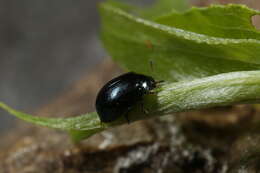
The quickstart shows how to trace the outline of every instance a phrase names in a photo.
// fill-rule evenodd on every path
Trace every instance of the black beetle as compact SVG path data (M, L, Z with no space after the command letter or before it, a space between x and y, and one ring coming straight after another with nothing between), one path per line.
M101 122L111 122L115 120L121 116L125 116L125 117L129 124L128 112L139 102L142 101L144 95L150 93L150 91L156 87L156 82L152 77L139 74L133 72L129 72L113 79L103 86L103 87L99 92L96 99L96 110L100 118Z

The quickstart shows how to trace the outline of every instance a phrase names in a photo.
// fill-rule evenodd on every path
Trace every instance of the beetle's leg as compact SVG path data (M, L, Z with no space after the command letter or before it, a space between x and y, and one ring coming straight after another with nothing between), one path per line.
M163 80L158 80L160 81L155 81L155 84L156 86L161 84L165 81ZM158 91L155 91L151 90L147 93L150 94L152 94L153 95L158 93Z
M103 123L104 122L100 121L100 127L103 128Z
M142 111L146 116L147 114L148 116L149 112L144 106L143 100L141 103L141 107Z
M157 87L162 85L162 83L166 81L162 80L158 80L160 81L155 81L155 86L157 86Z
M148 94L154 95L158 93L159 92L153 91L149 91Z
M128 108L123 114L123 115L125 118L128 124L130 124L130 120L128 115L131 109L132 108Z
M160 81L155 81L156 84L160 84L164 82L164 80L158 80Z
M130 121L128 116L128 112L127 111L124 115L124 116L127 121L129 125L130 123Z

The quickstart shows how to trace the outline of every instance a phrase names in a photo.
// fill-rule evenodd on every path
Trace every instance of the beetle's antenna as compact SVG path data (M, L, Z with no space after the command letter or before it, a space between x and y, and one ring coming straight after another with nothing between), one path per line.
M151 60L149 60L151 71L153 74L154 70L153 65L153 61Z
M153 62L152 60L149 60L151 71L153 74L154 72L154 68L153 65L154 67ZM160 81L155 81L156 84L160 84L164 82L164 80L158 80Z

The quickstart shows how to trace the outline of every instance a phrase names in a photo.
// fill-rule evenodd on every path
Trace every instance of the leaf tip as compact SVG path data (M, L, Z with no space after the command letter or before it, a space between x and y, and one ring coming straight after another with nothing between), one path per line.
M4 103L2 102L0 102L0 108L1 108L6 111L10 112L11 110L11 108Z

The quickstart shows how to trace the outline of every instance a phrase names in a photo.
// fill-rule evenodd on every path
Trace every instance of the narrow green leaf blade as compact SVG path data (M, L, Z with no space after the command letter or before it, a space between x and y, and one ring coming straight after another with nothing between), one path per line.
M180 82L168 84L161 87L158 93L157 98L158 96L157 106L156 110L160 110L163 114L177 112L181 112L190 110L199 109L222 106L238 104L244 103L247 104L251 104L260 103L260 71L242 71L240 72L235 72L225 73L184 82Z
M260 103L260 71L244 71L242 72L237 72L225 73L213 76L187 81L171 83L164 83L162 86L155 89L157 94L147 95L144 99L144 106L148 111L148 115L143 112L139 104L130 111L128 116L132 122L139 120L150 118L154 116L160 116L178 112L221 106L230 105L241 103ZM7 111L11 114L21 119L34 124L56 129L67 131L75 142L82 140L107 128L127 123L127 122L122 115L117 121L111 123L105 123L101 124L96 113L91 113L80 116L68 118L51 118L37 117L17 111L1 103L0 107Z
M45 126L51 128L63 130L66 130L66 121L65 123L62 119L56 118L49 118L43 117L33 116L29 114L24 113L11 108L5 104L1 102L0 103L0 107L18 118L28 122L42 126Z
M97 114L95 112L75 117L67 118L51 118L35 116L21 112L11 108L5 104L1 102L0 103L0 107L8 112L12 115L16 116L18 118L30 123L37 125L55 129L69 132L72 136L71 136L74 141L77 142L81 140L91 136L96 133L103 130L106 126L102 126L99 119Z

